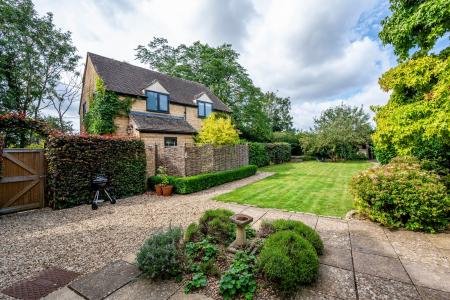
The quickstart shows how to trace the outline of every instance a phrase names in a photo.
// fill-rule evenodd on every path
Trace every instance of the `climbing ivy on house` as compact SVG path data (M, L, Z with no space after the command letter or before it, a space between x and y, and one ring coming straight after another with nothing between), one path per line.
M116 93L106 90L106 84L99 78L96 82L96 90L93 96L89 101L89 109L84 118L84 124L87 132L91 134L110 134L115 132L116 128L113 120L122 113L128 114L130 112L132 100L128 97L122 100L118 96Z

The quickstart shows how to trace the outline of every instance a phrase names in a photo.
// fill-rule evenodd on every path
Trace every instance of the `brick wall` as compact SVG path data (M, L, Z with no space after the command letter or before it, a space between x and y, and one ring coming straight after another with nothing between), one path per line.
M165 166L168 170L169 175L180 176L190 176L205 173L237 168L241 166L248 165L248 145L244 144L240 145L217 146L207 145L198 146L190 144L173 147L166 147L159 145L150 146L154 151L147 150L147 168L149 177L154 175L156 170L160 165Z

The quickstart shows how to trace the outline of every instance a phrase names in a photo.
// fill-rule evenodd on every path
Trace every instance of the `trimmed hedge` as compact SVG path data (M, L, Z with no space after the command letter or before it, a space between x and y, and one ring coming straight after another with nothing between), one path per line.
M218 172L201 174L188 177L169 177L170 184L174 186L175 192L179 194L188 194L203 190L219 185L236 180L251 176L255 174L257 170L257 166L253 165L248 165L236 169L232 169ZM152 188L157 184L161 182L161 178L158 175L149 177L149 186Z
M291 157L291 148L290 144L282 142L283 143L249 143L249 163L255 165L259 167L265 166L271 164L278 164L290 161Z
M291 148L290 144L286 143L266 143L265 146L271 163L278 164L290 161L291 157Z
M111 178L111 188L117 198L143 193L146 186L146 160L144 144L141 140L123 139L115 137L95 136L59 135L57 136L50 136L47 142L46 153L48 164L48 182L51 194L50 205L54 208L65 208L89 202L93 198L91 186L92 178L98 174L103 174Z

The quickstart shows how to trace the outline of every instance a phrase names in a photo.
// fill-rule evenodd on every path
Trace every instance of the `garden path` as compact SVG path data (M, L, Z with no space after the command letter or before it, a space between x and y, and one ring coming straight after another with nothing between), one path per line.
M320 277L316 284L303 290L296 295L297 299L450 299L450 233L443 233L434 235L400 230L389 230L369 221L347 220L298 213L211 201L212 197L264 178L271 174L261 173L254 176L205 191L185 196L178 195L168 198L159 197L149 194L120 200L116 205L106 205L93 212L88 205L59 211L44 209L0 217L0 236L2 243L0 261L0 290L27 278L48 267L57 267L87 275L81 276L70 285L49 295L47 299L84 299L78 294L101 298L107 294L109 299L186 299L180 291L179 285L172 282L163 285L151 284L140 278L133 280L139 273L134 265L133 255L148 236L156 230L169 224L185 226L199 218L204 210L222 207L254 216L253 226L257 228L263 219L287 218L300 220L318 230L325 244L325 253L321 258ZM92 281L106 274L121 274L102 292L100 283L108 280ZM83 282L95 282L93 295L88 293L89 287L83 286ZM189 299L208 299L198 293ZM10 298L0 293L1 300Z

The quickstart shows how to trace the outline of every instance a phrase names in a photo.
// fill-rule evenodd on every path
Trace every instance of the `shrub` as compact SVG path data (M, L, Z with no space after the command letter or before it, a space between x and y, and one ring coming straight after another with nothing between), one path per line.
M310 155L303 155L299 157L304 161L315 161L317 159L316 156Z
M261 167L268 165L269 165L270 161L269 156L266 150L265 144L261 143L249 143L249 163L256 166Z
M146 180L146 160L144 143L139 140L100 136L93 136L59 135L50 137L47 142L46 154L48 165L48 182L51 194L50 205L55 208L71 207L92 200L91 181L96 174L103 174L109 177L111 181L111 187L116 197L123 197L145 192Z
M144 243L137 255L137 261L139 268L143 273L146 276L153 279L166 279L175 277L181 274L182 268L183 253L180 247L180 240L182 236L182 230L178 227L171 228L164 232L156 233Z
M163 181L163 177L159 175L154 175L156 176L152 176L148 177L148 188L152 190L154 190L156 185L159 184L161 184ZM176 177L168 175L167 174L167 178L170 186L171 185L174 186Z
M249 165L234 169L217 172L203 174L187 177L178 177L173 180L173 184L175 188L176 193L183 194L187 194L192 193L210 188L219 185L236 180L251 176L256 173L257 167L253 165Z
M214 210L207 210L200 219L199 222L200 231L206 236L209 236L214 242L226 244L231 242L235 236L235 224L231 222L230 217L235 214L232 211L224 209L216 209Z
M239 134L232 123L231 117L226 115L221 116L216 113L213 113L203 121L202 126L198 134L197 139L198 143L202 144L225 145L235 144L239 143Z
M268 280L274 283L275 287L284 293L288 294L293 292L297 289L299 285L309 284L316 280L318 276L319 266L319 259L312 245L298 234L292 231L280 231L268 237L265 241L260 253L258 263L259 267L263 272Z
M204 239L204 236L200 230L200 228L198 224L196 223L192 223L185 229L184 240L186 242L199 242Z
M433 172L422 169L418 161L410 158L394 159L391 163L364 171L352 178L350 185L351 191L355 199L355 206L358 211L366 215L371 219L389 227L404 227L410 230L420 230L433 232L445 229L449 223L450 199L445 186L440 180L439 176Z
M272 225L275 231L276 232L288 230L294 231L305 239L310 242L315 249L318 255L322 255L324 250L324 246L322 241L319 235L315 230L310 227L299 221L291 220L279 219L272 222Z
M274 132L273 135L272 141L275 142L284 142L290 144L291 148L291 154L294 155L301 155L303 154L303 150L300 144L299 137L301 134L297 133L293 131L284 131L280 132Z
M240 251L238 251L235 256L232 264L228 271L221 278L219 283L220 289L220 293L225 300L230 299L241 299L237 296L242 295L246 299L253 299L253 296L256 289L256 281L254 275L256 257Z
M287 143L266 143L265 146L271 163L278 164L290 161L291 157L291 146Z

